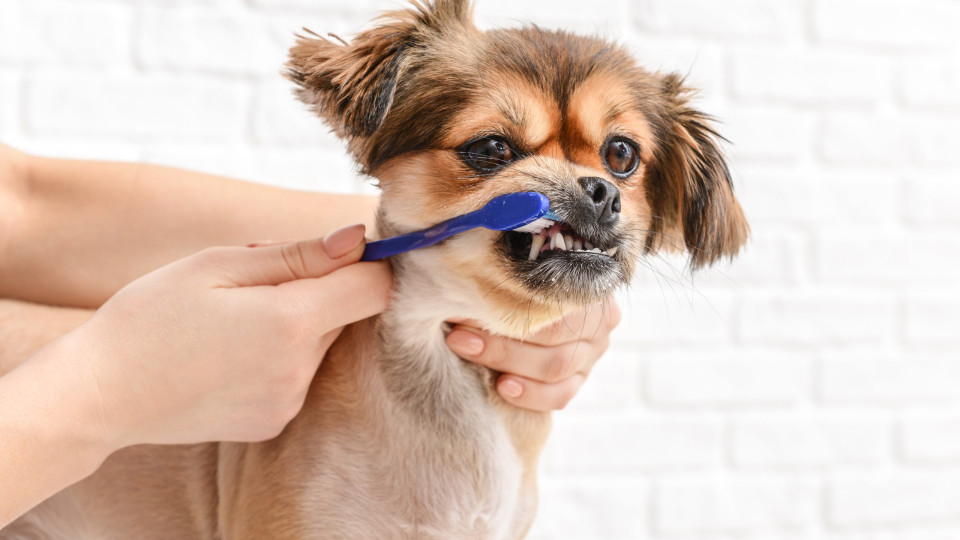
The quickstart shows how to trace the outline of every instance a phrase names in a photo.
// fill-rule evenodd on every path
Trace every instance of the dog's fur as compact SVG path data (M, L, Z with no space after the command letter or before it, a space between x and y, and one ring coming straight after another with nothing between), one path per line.
M350 42L302 35L292 49L287 71L302 98L337 132L365 172L378 179L383 194L378 219L380 235L387 236L419 229L480 207L498 194L535 190L548 196L568 235L579 236L616 254L548 252L530 261L528 236L477 229L433 247L392 258L397 288L391 306L383 316L348 326L327 354L301 413L277 439L257 444L224 443L174 447L138 446L114 454L95 475L54 497L0 533L0 538L223 538L227 539L344 538L519 538L531 525L536 505L536 461L549 429L549 415L511 408L493 390L494 373L458 359L444 346L444 321L457 316L475 318L496 333L520 338L580 307L600 301L628 282L638 258L662 249L685 249L693 269L738 252L748 231L709 118L688 105L689 90L678 76L646 72L621 48L602 40L531 27L481 32L473 25L467 0L438 0L386 15ZM620 179L608 167L611 136L630 141L640 160L635 171ZM479 159L485 136L511 147L514 160Z

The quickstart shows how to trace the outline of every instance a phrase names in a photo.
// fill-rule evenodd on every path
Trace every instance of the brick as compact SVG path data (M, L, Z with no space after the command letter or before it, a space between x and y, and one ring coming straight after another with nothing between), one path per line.
M561 7L553 0L526 0L522 2L511 2L504 0L475 2L476 24L483 29L533 23L546 28L558 28L592 32L602 31L609 34L619 33L627 21L626 15L629 11L629 0L598 0L590 3L578 2L565 2Z
M700 43L694 44L674 39L660 38L646 34L627 33L619 38L629 49L640 64L649 70L665 73L677 73L683 75L690 86L699 89L694 99L694 106L716 115L720 112L715 102L725 93L726 86L725 63L725 54L723 48L716 45Z
M905 416L902 420L900 431L900 449L905 460L911 463L931 463L947 461L960 461L960 412L955 410L947 413L942 412L932 413L915 413Z
M638 391L640 380L641 356L634 350L614 344L594 366L589 375L590 384L584 384L565 410L569 413L588 412L606 412L621 411L635 404L638 400Z
M954 356L913 355L892 359L881 354L870 355L862 354L849 355L837 353L827 355L822 364L820 391L823 399L829 403L904 403L937 400L957 400L960 385L960 364Z
M721 4L707 0L656 0L639 3L639 8L635 9L633 20L640 29L666 32L672 35L687 34L699 37L714 36L742 39L747 38L782 39L794 26L790 23L800 16L798 4L789 2L772 3L761 0L729 0Z
M905 328L905 336L909 342L921 344L960 344L960 296L945 294L933 296L908 297L906 301ZM951 249L958 250L957 246ZM960 260L960 255L955 258Z
M25 56L27 52L22 34L24 25L20 22L24 19L19 3L11 2L0 2L0 61L5 60L11 60L18 61Z
M960 200L960 183L955 180L960 177L960 169L945 173L938 173L911 171L905 183L909 188L903 190L903 216L911 223L927 225L934 224L944 224L955 225L960 223L960 214L957 210L956 201Z
M209 11L149 8L143 11L139 19L139 32L137 44L138 59L147 67L180 68L235 74L274 74L279 80L279 73L286 59L287 50L292 44L294 31L299 30L299 26L291 26L283 37L273 34L266 18L247 16L235 11Z
M16 72L0 70L0 136L7 137L20 130L20 109L19 105L20 95L20 79Z
M654 523L656 531L666 534L720 532L734 533L793 528L807 528L813 526L817 519L819 501L819 485L815 480L771 477L736 477L732 478L702 479L694 478L662 480L654 493L655 500Z
M771 227L756 227L751 233L749 240L738 255L731 260L724 259L708 269L700 271L695 278L696 285L717 288L731 288L738 289L760 285L796 283L800 276L805 270L807 254L805 236L789 231L781 231ZM752 214L748 214L748 220L753 224Z
M960 107L960 63L953 57L928 58L924 57L908 60L904 62L898 78L899 90L905 102L910 106L918 108L937 110L941 108L955 108Z
M893 300L882 295L868 292L850 292L846 290L813 290L801 292L762 294L751 294L744 299L738 323L740 337L752 343L785 343L822 346L827 343L844 344L884 342L893 336L895 325L895 305Z
M129 48L129 23L132 13L128 7L104 3L79 5L75 2L56 1L52 2L21 2L6 13L0 11L0 19L12 16L7 23L0 22L0 35L11 32L7 38L0 38L0 60L9 58L33 67L39 63L71 66L100 66L120 63L126 60Z
M911 124L902 118L866 113L843 112L830 114L825 120L818 146L819 153L830 163L872 165L891 165L906 162L909 157L909 132L912 128Z
M356 193L362 190L365 181L357 176L353 163L338 147L288 150L284 149L254 148L239 146L198 148L173 145L155 145L148 149L146 157L149 162L168 164L188 169L240 178L285 188L340 193Z
M28 78L25 109L28 129L33 133L52 134L76 134L139 138L158 137L196 139L237 140L242 136L246 125L247 107L245 89L237 85L212 79L181 77L174 79L158 76L107 76L82 73L69 74L58 72Z
M338 147L343 146L316 114L294 96L292 83L280 81L258 85L256 89L252 123L253 137L256 142L268 144L281 144L286 147L295 146Z
M615 474L661 468L685 468L719 465L722 455L722 425L713 418L700 416L668 417L657 419L643 418L628 414L599 416L595 415L557 415L551 436L544 451L544 462L550 472L604 473Z
M625 317L613 333L614 339L622 343L657 344L696 343L716 343L729 341L733 333L734 309L734 298L727 292L701 290L690 283L688 276L684 276L676 263L669 266L661 262L654 272L642 267L638 271L648 275L643 276L654 281L648 286L633 286L620 304Z
M784 108L764 106L732 107L725 112L723 126L724 134L732 143L731 149L738 160L768 160L796 162L808 151L809 141L813 138L814 120L810 114Z
M815 3L813 26L816 37L825 42L864 45L880 47L930 47L957 43L955 29L960 23L960 12L954 3L933 0L831 0Z
M678 353L649 353L647 389L650 401L656 405L750 406L765 405L786 405L796 403L806 394L810 381L810 360L807 356L777 352L731 352L719 353L708 351L699 353L691 351Z
M877 102L886 95L891 84L891 67L887 62L872 56L853 53L827 52L800 52L780 50L762 50L756 48L740 50L734 53L731 71L733 92L735 97L747 100L773 100L792 103L809 104L868 104Z
M778 415L768 415L735 421L733 425L731 449L734 463L741 466L783 467L800 466L827 466L831 467L877 465L890 455L892 436L889 422L882 418L871 416L854 416L831 413L813 417Z
M366 21L372 18L380 12L397 8L399 4L392 4L386 3L381 0L355 0L348 3L319 3L314 0L250 0L253 5L259 7L279 12L288 12L292 8L308 14L319 14L324 16L349 14L360 20ZM220 0L206 0L216 2Z
M900 184L898 176L894 173L853 167L818 169L766 166L746 166L738 168L740 175L737 193L750 223L762 222L806 225L812 222L849 223L856 222L874 224L894 221L899 210Z
M841 526L864 525L888 525L929 520L960 519L960 473L945 469L934 472L913 473L899 471L881 476L875 474L851 476L833 480L829 485L827 501L828 523Z
M608 540L644 538L648 524L649 487L643 478L631 477L608 478L604 477L569 477L554 478L547 476L539 481L539 501L536 520L528 536L531 540L564 538L572 540L602 538Z
M935 116L915 119L910 128L910 148L918 161L922 164L931 166L960 165L960 154L957 150L960 146L960 132L955 128L960 120L960 114L948 114L942 113Z
M817 257L819 274L826 278L853 280L862 284L865 280L892 281L910 281L916 283L926 281L955 281L957 277L956 268L960 267L960 237L949 231L938 232L932 231L901 232L895 229L862 228L840 231L830 230L825 232L817 243Z

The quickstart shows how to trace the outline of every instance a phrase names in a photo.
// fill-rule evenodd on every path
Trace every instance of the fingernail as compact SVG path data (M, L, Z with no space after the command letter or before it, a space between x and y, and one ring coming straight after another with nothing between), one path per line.
M448 346L457 353L471 356L480 354L483 350L484 346L484 342L482 338L476 334L465 330L455 330L448 335L447 342Z
M499 385L499 392L504 396L510 398L517 398L521 396L523 392L523 386L518 382L512 379L503 379Z
M323 240L324 249L329 257L334 259L339 258L349 253L360 243L364 236L365 228L363 224L356 224L339 229L328 234Z

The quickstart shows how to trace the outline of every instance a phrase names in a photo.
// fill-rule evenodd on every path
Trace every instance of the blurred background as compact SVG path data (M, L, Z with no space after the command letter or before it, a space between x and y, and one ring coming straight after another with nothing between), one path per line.
M861 540L960 540L960 27L960 1L950 0L476 0L480 26L536 24L610 37L626 45L651 69L679 71L702 90L697 103L721 121L740 199L753 228L752 241L739 259L690 276L680 258L657 258L620 299L625 314L612 346L574 402L559 415L542 463L541 508L532 539ZM289 84L278 75L293 33L303 27L350 36L380 11L404 5L398 0L0 0L0 140L28 151L56 156L141 161L185 167L299 189L373 193L332 136L292 98Z

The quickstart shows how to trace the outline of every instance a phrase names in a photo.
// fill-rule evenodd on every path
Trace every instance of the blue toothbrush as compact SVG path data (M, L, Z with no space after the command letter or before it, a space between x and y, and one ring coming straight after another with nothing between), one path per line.
M480 209L448 220L423 230L368 243L360 260L367 261L378 260L398 254L435 244L453 235L479 227L500 231L517 230L521 232L535 232L552 224L549 220L559 221L558 217L549 210L550 202L546 196L535 192L521 192L497 196Z

